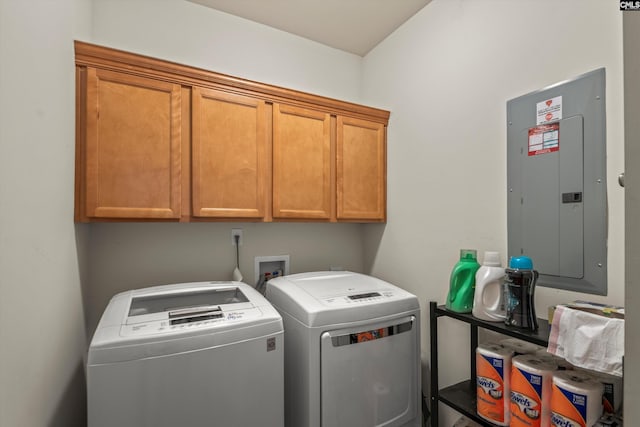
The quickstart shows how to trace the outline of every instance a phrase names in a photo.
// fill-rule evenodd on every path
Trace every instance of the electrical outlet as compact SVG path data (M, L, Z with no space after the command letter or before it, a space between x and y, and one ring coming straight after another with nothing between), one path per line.
M239 236L238 242L241 247L243 244L243 230L241 229L232 229L231 232L231 242L234 247L236 244L236 239L235 241L236 236Z

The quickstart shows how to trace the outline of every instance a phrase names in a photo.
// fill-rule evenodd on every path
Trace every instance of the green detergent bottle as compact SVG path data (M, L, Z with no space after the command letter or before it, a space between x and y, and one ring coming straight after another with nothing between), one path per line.
M474 299L475 285L475 275L480 266L477 260L477 251L472 249L462 249L460 252L460 260L455 264L450 277L450 288L446 303L446 307L450 310L461 313L471 313Z

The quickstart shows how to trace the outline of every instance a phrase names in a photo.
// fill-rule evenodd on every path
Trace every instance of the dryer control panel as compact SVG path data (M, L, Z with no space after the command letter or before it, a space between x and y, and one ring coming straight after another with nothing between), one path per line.
M372 303L376 303L393 298L396 293L392 290L377 290L379 291L366 292L362 292L354 294L336 296L326 297L321 300L326 304L332 306L341 306L358 305Z

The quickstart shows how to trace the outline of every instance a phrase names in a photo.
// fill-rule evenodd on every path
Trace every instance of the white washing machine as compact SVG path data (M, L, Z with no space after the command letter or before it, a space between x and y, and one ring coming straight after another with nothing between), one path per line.
M283 325L281 317L266 299L251 287L239 282L199 282L153 287L121 293L112 298L100 321L89 348L87 374L89 427L190 427L211 426L238 427L259 426L280 427L284 426L283 339Z
M421 426L420 385L420 312L418 300L415 296L393 285L373 277L351 272L316 272L279 277L268 282L266 296L283 317L285 332L285 426L290 427L374 427Z

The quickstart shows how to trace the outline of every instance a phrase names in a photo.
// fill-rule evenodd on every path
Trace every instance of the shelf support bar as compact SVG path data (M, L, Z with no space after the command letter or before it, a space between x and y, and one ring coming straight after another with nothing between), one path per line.
M476 349L478 346L478 326L472 323L470 326L471 330L470 339L470 377L473 387L476 383Z
M437 310L437 303L431 300L430 305L430 369L431 373L430 378L430 385L431 419L430 425L433 427L438 427L438 395L439 391L438 376L438 329L437 320L438 316L436 312Z

